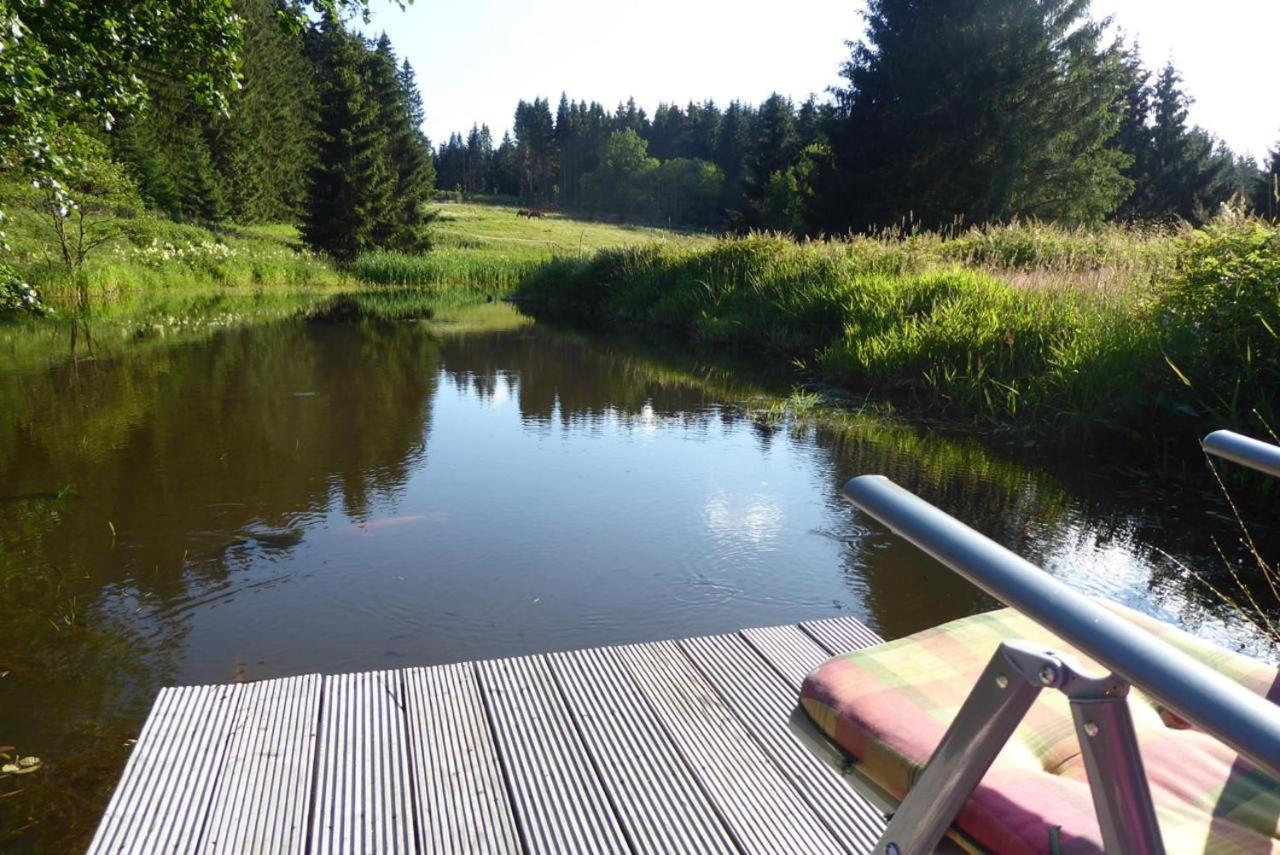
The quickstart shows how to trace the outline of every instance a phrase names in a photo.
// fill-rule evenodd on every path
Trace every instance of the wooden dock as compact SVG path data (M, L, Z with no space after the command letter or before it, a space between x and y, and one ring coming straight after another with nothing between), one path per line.
M854 619L842 618L707 637L441 666L321 677L315 675L235 685L168 688L160 692L90 847L90 852L351 853L870 852L885 824L883 813L853 786L837 754L820 738L796 703L803 676L831 655L881 642L876 635Z

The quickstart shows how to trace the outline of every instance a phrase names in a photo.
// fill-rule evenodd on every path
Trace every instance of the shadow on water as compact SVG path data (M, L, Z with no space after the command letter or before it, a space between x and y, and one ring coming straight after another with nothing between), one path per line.
M1158 545L1198 567L1211 560L1202 500L1149 508L1116 496L1115 481L1088 461L1049 461L881 418L803 421L760 415L740 403L788 394L789 380L716 355L666 352L648 342L610 340L535 324L504 303L460 309L395 298L397 322L369 320L368 304L344 304L342 312L206 332L161 346L146 337L94 361L0 374L0 743L45 760L38 773L0 781L0 849L43 851L81 846L91 833L150 700L162 685L423 664L706 633L853 613L892 637L988 608L985 596L843 505L837 488L852 475L879 471L1078 586L1243 646L1253 642L1152 555ZM39 343L17 342L19 348L39 363Z

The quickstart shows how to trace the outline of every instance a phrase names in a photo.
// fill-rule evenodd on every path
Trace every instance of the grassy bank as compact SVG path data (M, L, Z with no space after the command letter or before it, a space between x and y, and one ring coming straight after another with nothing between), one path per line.
M391 285L464 285L483 288L511 289L539 271L546 263L559 258L586 258L601 250L656 245L686 248L710 246L711 238L686 235L660 229L592 222L552 214L536 219L518 216L518 208L485 204L447 203L438 206L431 230L432 252L421 254L382 252L364 254L351 265L350 273L361 282Z
M799 243L781 237L755 236L703 246L655 246L603 251L589 258L556 260L525 281L520 291L541 313L601 325L617 324L661 329L674 336L771 353L797 362L830 385L894 397L931 412L1075 442L1102 436L1142 441L1174 440L1183 445L1209 427L1234 426L1258 432L1263 421L1275 424L1280 401L1280 232L1257 221L1232 219L1202 230L1069 232L1040 225L974 230L958 235L888 235L846 241Z
M439 287L485 298L508 292L554 258L583 258L600 250L658 244L688 248L708 245L711 239L685 236L664 230L581 221L554 214L535 220L518 216L516 208L495 205L449 203L438 205L431 229L432 251L420 254L374 252L363 254L342 269L305 249L295 228L284 224L254 226L181 224L151 216L95 222L93 239L107 238L73 275L63 265L48 217L22 208L9 207L9 261L55 311L71 309L84 296L99 317L153 317L159 308L171 314L186 302L197 315L202 304L263 295L269 302L286 294L309 295L381 289L387 286Z
M342 320L367 317L390 319L433 317L439 310L501 298L555 257L581 257L605 248L659 243L682 246L707 245L710 241L657 230L578 221L554 215L535 220L517 216L515 207L449 203L440 205L431 230L433 250L425 254L369 253L341 268L305 249L295 228L285 225L240 226L179 224L157 217L103 220L93 224L94 236L111 238L88 255L77 275L70 275L61 261L50 221L32 210L10 207L7 224L11 249L7 259L56 312L51 318L0 317L0 364L23 371L67 359L108 356L129 349L197 340L223 328L302 314ZM86 325L71 323L85 314Z
M283 225L201 227L149 216L96 221L88 238L102 243L89 252L76 272L69 271L61 258L54 231L46 217L31 210L10 208L7 226L11 249L6 259L24 279L37 288L48 306L64 310L76 304L83 291L91 305L103 309L149 298L167 298L174 291L221 293L270 289L277 291L340 286L347 279L331 265L303 248L294 228Z
M603 327L623 325L685 339L760 352L799 366L828 386L903 402L923 412L1079 443L1099 437L1186 442L1208 428L1227 425L1259 433L1280 411L1280 238L1276 227L1245 219L1223 220L1205 229L1070 231L1036 224L970 230L957 234L886 234L849 240L800 243L772 235L725 239L575 220L567 217L523 218L510 206L449 203L439 205L432 229L433 250L425 254L370 253L340 269L304 250L294 229L284 226L198 228L146 217L116 225L117 238L93 254L73 280L51 260L49 237L33 214L15 211L9 230L20 269L56 309L73 307L83 286L98 320L120 321L119 336L162 336L197 325L246 322L304 311L336 316L415 316L444 296L463 304L517 292L544 314Z

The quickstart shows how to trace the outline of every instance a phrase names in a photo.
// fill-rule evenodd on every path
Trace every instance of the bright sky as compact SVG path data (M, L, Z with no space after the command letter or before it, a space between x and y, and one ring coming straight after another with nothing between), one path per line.
M649 112L662 100L681 104L710 97L722 106L734 98L757 103L776 90L799 100L838 82L838 65L849 53L843 41L861 36L860 0L648 0L643 3L606 0L418 0L401 13L392 3L375 2L370 34L386 29L401 56L406 56L417 70L426 105L428 134L436 143L476 122L489 124L498 140L510 127L516 100L549 97L553 110L562 90L575 99L597 100L611 108L631 95ZM1171 58L1183 74L1185 88L1195 99L1190 119L1226 140L1235 149L1260 157L1280 139L1280 98L1275 87L1276 34L1280 32L1280 0L1093 0L1094 16L1113 15L1116 24L1138 40L1148 65L1158 67Z

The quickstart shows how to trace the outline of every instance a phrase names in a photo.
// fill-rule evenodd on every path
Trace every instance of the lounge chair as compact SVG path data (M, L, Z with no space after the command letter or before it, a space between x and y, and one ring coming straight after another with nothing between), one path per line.
M1280 710L1271 702L1280 696L1280 674L1268 664L1219 648L1151 618L1083 596L880 476L862 476L844 488L849 500L1013 608L963 619L912 636L830 660L808 676L800 703L823 734L853 759L861 776L899 804L878 849L888 855L931 851L945 834L965 849L1000 853L1149 852L1280 852ZM1207 452L1280 476L1280 448L1219 431L1205 439Z

